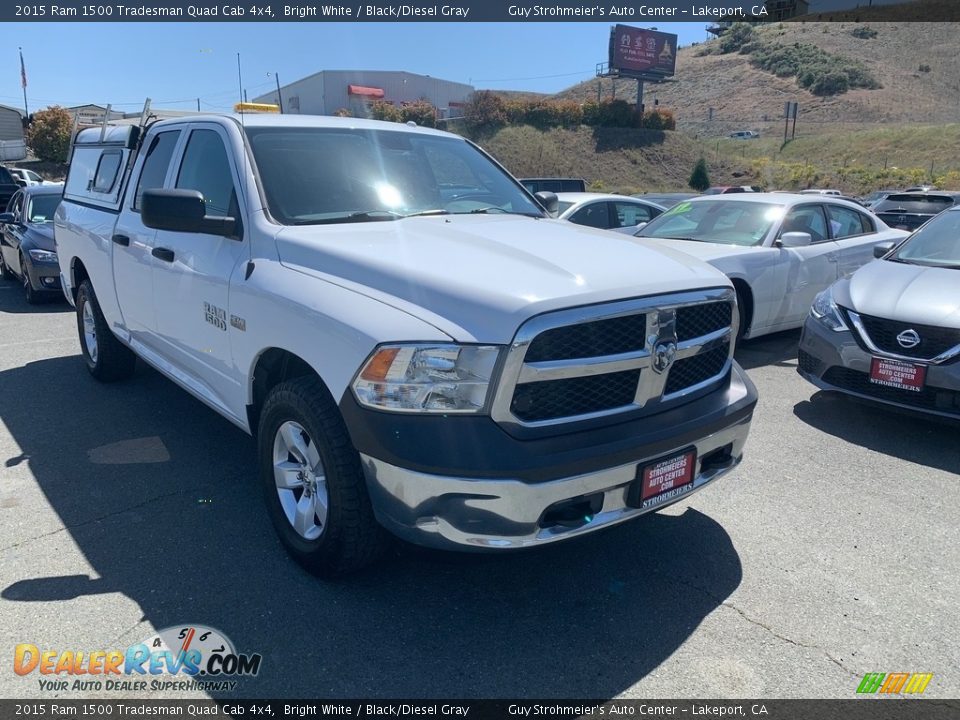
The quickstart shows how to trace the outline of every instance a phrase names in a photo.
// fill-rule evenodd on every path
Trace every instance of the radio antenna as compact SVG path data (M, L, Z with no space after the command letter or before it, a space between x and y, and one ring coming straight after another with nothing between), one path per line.
M245 228L246 241L248 248L248 261L244 276L245 281L250 277L254 269L250 212L250 196L248 192L250 169L247 144L247 138L245 130L245 109L242 104L244 98L241 63L241 54L237 51L238 89L239 93L238 108L240 116L242 149L243 157L243 180L242 185L246 209Z

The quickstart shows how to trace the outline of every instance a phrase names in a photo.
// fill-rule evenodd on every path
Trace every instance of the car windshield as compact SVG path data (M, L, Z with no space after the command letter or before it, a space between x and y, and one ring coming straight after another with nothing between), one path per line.
M930 220L912 235L886 259L912 264L960 269L960 211L949 211L941 214Z
M650 237L667 238L746 246L756 246L761 244L774 223L782 217L785 211L784 206L772 203L746 202L719 198L715 200L687 201L679 203L647 224L637 233L637 237Z
M43 194L33 196L30 201L28 215L28 222L33 223L43 223L52 222L54 217L55 212L62 199L61 195L57 194Z
M303 128L246 128L272 217L284 224L297 225L398 220L415 215L432 214L511 213L543 218L543 212L506 173L470 144L457 138L424 133L346 128Z
M918 195L896 194L888 197L874 206L873 210L878 213L892 213L896 212L909 213L935 214L955 204L951 197L943 195Z

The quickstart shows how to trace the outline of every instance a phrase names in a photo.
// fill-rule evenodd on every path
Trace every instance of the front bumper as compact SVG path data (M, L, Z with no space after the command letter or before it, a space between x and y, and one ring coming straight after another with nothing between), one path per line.
M389 444L377 444L368 433L355 433L358 419L355 408L345 414L361 456L369 492L378 521L401 538L418 544L449 549L497 550L530 547L581 535L662 508L683 499L732 470L740 462L757 398L755 387L735 362L729 386L674 410L627 423L554 437L523 440L511 437L488 418L474 418L477 427L482 421L492 427L489 443L482 445L476 433L446 433L425 438L438 457L486 456L479 475L477 464L425 468L416 442L402 443L414 436L395 429L385 434L401 443L392 450L408 447L406 459L388 451ZM695 447L694 481L683 493L647 507L629 506L628 495L643 465ZM389 417L395 428L414 418ZM437 417L437 428L448 426L452 418Z
M55 263L44 263L25 261L25 271L34 290L42 292L60 293L62 288L61 284L59 266Z
M838 392L881 404L943 417L960 418L960 359L938 365L927 364L924 388L920 393L870 383L869 376L873 355L858 344L853 331L833 332L808 315L803 328L798 354L798 373L821 390Z

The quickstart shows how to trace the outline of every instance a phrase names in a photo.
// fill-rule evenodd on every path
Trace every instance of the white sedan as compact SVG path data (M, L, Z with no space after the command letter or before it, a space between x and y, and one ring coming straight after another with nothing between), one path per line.
M731 278L736 289L740 311L740 336L749 338L801 326L816 295L840 278L847 277L873 258L873 247L879 243L902 240L908 233L890 228L879 218L854 203L828 196L756 193L693 198L678 204L637 231L635 241L672 251L681 251L711 264Z
M665 211L664 207L656 203L622 195L584 192L562 192L557 194L559 202L559 211L558 218L582 225L633 235L639 226L653 219Z

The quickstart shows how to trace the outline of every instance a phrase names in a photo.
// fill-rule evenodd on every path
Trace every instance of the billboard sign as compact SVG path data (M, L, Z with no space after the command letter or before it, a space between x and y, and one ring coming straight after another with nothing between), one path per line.
M609 66L611 71L615 71L623 75L636 76L669 77L675 74L677 47L677 35L619 24L612 27L609 52Z

